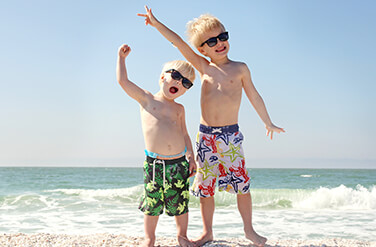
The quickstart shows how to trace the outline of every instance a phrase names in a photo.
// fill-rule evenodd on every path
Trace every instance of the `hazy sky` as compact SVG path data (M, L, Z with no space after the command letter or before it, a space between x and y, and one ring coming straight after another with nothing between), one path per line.
M186 1L15 1L2 1L0 11L0 166L61 165L141 166L144 155L138 104L124 93L117 82L115 72L118 46L126 42L133 49L127 60L129 78L142 87L154 93L158 91L158 78L164 62L183 58L178 51L153 28L144 24L144 20L135 14L144 12L144 4L149 5L158 19L186 39L185 26L188 21L204 13L212 13L223 22L230 35L229 59L246 62L250 69L255 86L263 98L273 122L287 131L271 141L265 137L264 125L244 95L240 112L239 124L245 137L244 147L249 167L361 167L376 168L376 135L371 124L375 123L376 58L376 1L351 1L338 0L326 1L249 1ZM187 124L192 141L196 138L200 115L199 101L200 80L196 79L194 87L176 101L185 104Z

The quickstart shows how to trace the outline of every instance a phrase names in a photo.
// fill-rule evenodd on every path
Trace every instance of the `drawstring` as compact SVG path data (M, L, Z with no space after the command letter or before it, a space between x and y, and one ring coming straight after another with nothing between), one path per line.
M153 187L155 183L155 167L156 159L154 159L153 164Z
M165 164L164 160L162 160L163 166L163 186L165 189Z
M153 186L155 183L155 164L158 163L163 164L163 187L165 187L165 164L164 160L162 160L154 159L153 164Z

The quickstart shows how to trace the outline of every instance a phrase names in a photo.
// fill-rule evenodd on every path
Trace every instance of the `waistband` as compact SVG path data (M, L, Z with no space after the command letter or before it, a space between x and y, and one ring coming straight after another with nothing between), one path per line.
M185 155L184 155L180 157L175 159L161 159L155 158L148 156L146 156L146 160L148 163L152 163L156 160L158 161L159 160L163 160L166 165L171 165L180 163L186 161L186 159ZM157 163L159 162L155 162Z
M213 127L200 124L199 131L203 133L210 134L229 134L234 133L239 131L239 125L237 124L225 126L219 127Z
M183 156L187 151L187 147L185 147L184 151L181 152L181 153L173 155L163 155L149 151L145 149L144 151L145 151L146 156L148 156L154 158L164 159L164 158L168 159L177 158Z

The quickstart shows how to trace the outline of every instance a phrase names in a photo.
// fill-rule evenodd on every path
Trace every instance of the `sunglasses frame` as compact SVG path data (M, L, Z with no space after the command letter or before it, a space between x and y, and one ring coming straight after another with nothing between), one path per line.
M171 75L172 79L176 80L180 80L181 79L182 86L187 89L191 88L193 85L193 83L188 79L183 76L182 76L180 72L174 69L170 69L164 72L167 73L171 73Z
M228 40L229 39L229 35L227 31L221 33L217 36L216 37L212 37L203 42L200 46L201 47L205 45L205 43L210 47L215 47L213 46L217 45L218 41L219 40L223 42ZM221 35L225 35L225 37L224 38L220 38ZM213 42L213 45L209 45L210 42Z

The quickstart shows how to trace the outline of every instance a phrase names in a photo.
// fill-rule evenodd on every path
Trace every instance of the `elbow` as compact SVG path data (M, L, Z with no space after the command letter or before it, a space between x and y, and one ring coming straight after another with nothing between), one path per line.
M121 78L118 78L117 80L119 85L124 86L126 84L126 80Z

